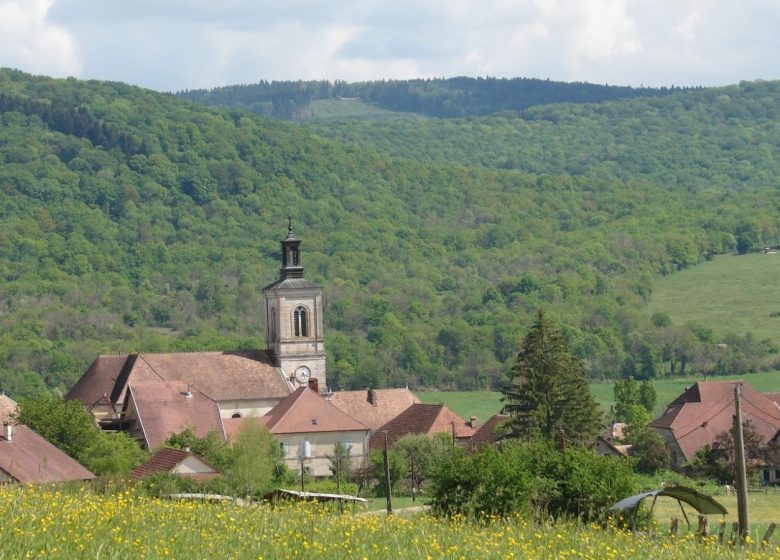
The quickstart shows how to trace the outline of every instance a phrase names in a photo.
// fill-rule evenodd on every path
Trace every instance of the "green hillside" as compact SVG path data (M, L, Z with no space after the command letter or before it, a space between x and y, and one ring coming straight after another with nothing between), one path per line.
M776 345L780 343L780 253L772 252L768 254L759 253L737 256L721 256L695 267L664 278L657 282L648 305L648 313L662 313L668 315L676 326L693 321L709 327L721 338L729 334L751 332L758 339L771 339Z
M292 214L308 277L325 285L325 322L330 384L474 389L499 387L535 310L545 308L594 377L692 372L742 373L770 365L772 347L738 332L726 361L705 351L713 344L704 330L682 327L693 340L683 348L665 339L669 326L649 319L643 311L656 277L698 264L706 256L776 238L780 226L775 183L763 177L778 175L772 147L779 144L772 93L778 84L742 88L734 98L735 116L712 116L708 96L697 90L663 98L621 100L598 105L559 105L541 133L514 144L525 153L538 155L541 172L488 166L431 155L447 147L449 133L426 149L397 158L373 140L343 142L336 138L323 138L323 132L238 111L210 109L166 95L118 83L51 79L0 69L0 385L14 397L70 386L98 352L186 350L264 346L263 287L278 276L278 243ZM554 171L549 147L572 146L572 154L594 152L611 127L604 114L641 129L643 114L656 113L655 134L644 135L641 149L648 162L667 158L666 130L676 130L681 116L659 110L655 104L673 97L684 110L691 133L707 139L753 134L749 149L716 144L697 152L675 153L672 166L680 181L664 183L662 174L630 166ZM703 187L686 181L708 168L715 178L733 157L749 158L754 174L726 176ZM408 119L412 126L397 142L410 144L434 119ZM475 136L474 122L454 119L454 139ZM371 120L377 127L397 126L398 121Z

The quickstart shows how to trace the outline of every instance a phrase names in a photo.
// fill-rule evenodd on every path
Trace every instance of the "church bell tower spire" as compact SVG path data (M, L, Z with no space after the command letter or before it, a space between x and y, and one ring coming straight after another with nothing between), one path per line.
M326 390L326 359L323 330L323 291L320 285L304 278L304 272L300 256L300 241L293 232L292 218L288 217L288 234L281 242L282 253L280 277L276 282L264 288L266 303L267 337L267 345L277 365L293 387L307 384L315 379L320 390Z
M281 279L294 278L303 278L303 267L300 260L300 240L295 237L292 224L292 218L288 216L288 233L285 239L281 241L282 249L282 258Z

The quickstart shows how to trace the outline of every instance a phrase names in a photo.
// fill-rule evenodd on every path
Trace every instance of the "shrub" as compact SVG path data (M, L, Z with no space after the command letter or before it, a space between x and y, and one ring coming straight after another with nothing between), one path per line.
M591 520L604 517L608 507L618 500L636 492L638 481L628 462L619 458L601 457L589 450L574 447L558 452L549 441L529 443L509 442L501 447L488 447L469 456L462 450L457 450L439 464L431 480L431 505L434 512L441 514L487 515L506 516L514 512L524 512L538 516L569 517Z

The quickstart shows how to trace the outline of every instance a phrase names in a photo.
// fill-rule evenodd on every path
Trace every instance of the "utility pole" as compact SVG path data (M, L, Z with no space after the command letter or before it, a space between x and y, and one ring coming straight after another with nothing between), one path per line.
M735 408L733 431L735 458L737 504L739 529L743 542L749 534L748 502L747 497L747 484L742 416L740 399L741 395L741 384L737 383L735 386L734 394Z
M388 514L393 514L392 505L391 486L390 475L388 451L388 435L387 431L384 431L384 447L383 454L385 477L386 500L387 502L386 508Z

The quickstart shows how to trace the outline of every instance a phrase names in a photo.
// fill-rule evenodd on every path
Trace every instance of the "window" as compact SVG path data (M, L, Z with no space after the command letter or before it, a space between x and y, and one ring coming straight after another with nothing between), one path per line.
M282 450L284 458L285 457L287 457L289 453L289 444L285 442L280 442L280 446Z
M295 337L305 337L309 336L308 332L307 311L302 305L295 308L293 315L293 333Z
M237 412L236 412L232 414L231 418L235 419L242 418L242 417L241 413Z

